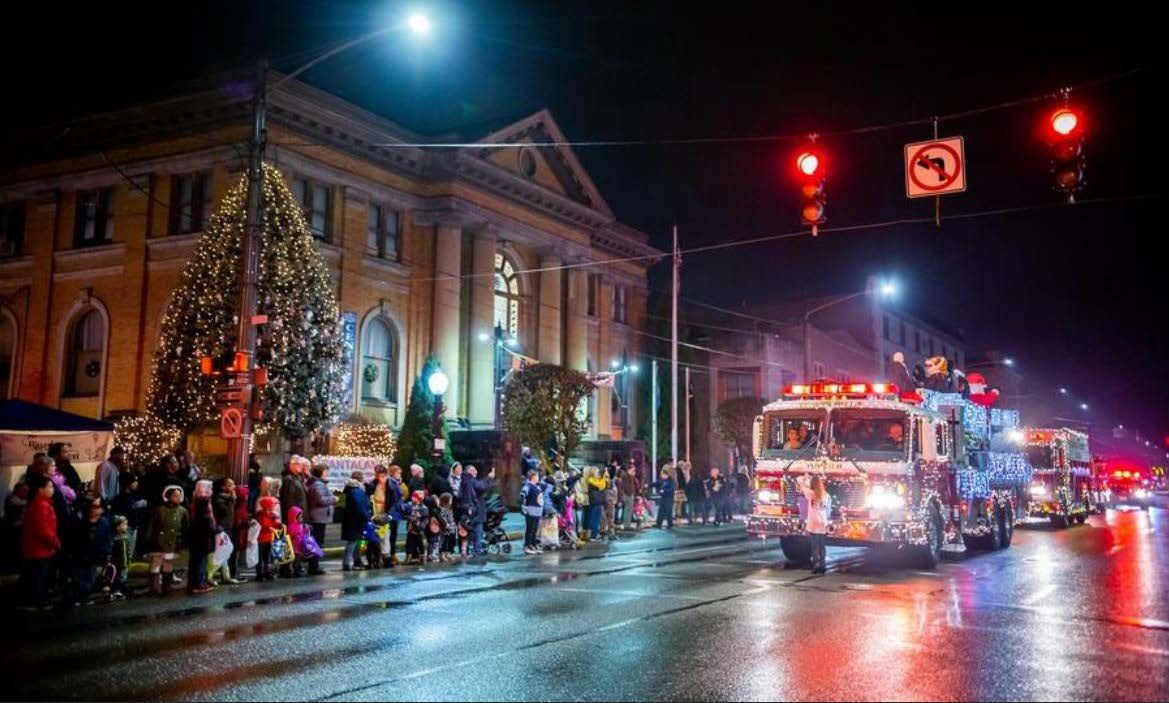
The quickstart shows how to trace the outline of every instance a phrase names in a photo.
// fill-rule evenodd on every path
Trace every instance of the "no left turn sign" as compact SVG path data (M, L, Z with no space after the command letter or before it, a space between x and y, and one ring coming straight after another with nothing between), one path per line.
M966 189L964 146L963 138L961 136L908 144L904 147L906 190L908 198L927 197L962 192Z

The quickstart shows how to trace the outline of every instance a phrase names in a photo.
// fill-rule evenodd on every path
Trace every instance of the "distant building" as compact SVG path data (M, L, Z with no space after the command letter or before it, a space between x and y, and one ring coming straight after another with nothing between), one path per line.
M733 398L751 396L766 400L776 399L787 384L812 380L861 381L886 380L892 353L903 352L910 367L928 356L944 355L962 369L967 353L962 334L880 301L877 295L856 293L753 306L737 316L697 306L684 306L685 340L695 346L689 350L702 358L692 370L692 458L725 467L732 461L730 449L712 436L708 443L698 430L706 428L719 405ZM865 289L872 292L876 282L870 279ZM706 444L699 453L697 443Z

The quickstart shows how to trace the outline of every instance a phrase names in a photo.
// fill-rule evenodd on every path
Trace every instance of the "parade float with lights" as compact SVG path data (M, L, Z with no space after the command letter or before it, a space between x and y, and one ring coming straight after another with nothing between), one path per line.
M746 531L755 538L778 538L788 559L798 563L810 557L797 478L806 475L822 475L831 500L827 537L828 544L889 547L910 554L919 564L932 569L945 553L1001 549L1010 546L1018 512L1017 497L1031 481L1030 467L1017 444L1019 413L992 407L998 393L986 392L982 378L950 369L943 358L933 358L911 375L897 354L892 376L903 383L844 383L828 381L786 386L781 398L765 406L755 423L756 489Z
M1088 435L1070 428L1022 428L1020 432L1023 447L1033 471L1026 498L1024 515L1032 520L1047 520L1053 527L1064 528L1074 524L1083 524L1089 515L1098 512L1104 496L1093 484L1093 468Z

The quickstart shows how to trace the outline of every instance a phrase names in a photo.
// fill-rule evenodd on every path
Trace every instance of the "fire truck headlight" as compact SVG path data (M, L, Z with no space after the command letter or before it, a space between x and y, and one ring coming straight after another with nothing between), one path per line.
M1143 488L1139 488L1134 491L1135 498L1146 499L1149 495L1149 491Z
M866 507L871 510L884 511L899 510L905 508L905 501L904 497L890 491L885 490L883 486L876 486L866 498Z
M765 489L757 492L756 497L759 502L767 503L774 502L779 500L779 494L774 491Z
M1042 485L1032 485L1029 490L1032 497L1040 498L1046 496L1048 492L1046 487Z

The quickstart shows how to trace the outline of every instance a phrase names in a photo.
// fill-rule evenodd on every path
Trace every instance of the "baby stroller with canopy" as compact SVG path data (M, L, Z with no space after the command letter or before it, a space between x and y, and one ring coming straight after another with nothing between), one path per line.
M499 495L491 495L485 503L486 511L486 517L484 525L484 541L488 553L505 554L511 553L512 548L506 532L502 526L503 519L507 511Z

